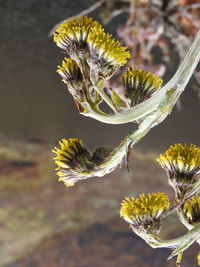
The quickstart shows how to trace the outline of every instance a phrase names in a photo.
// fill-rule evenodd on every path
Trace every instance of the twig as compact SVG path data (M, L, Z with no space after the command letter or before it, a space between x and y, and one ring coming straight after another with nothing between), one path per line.
M109 17L108 19L107 17L105 24L107 24L111 22L115 17L124 13L129 13L130 9L128 8L123 8L113 11Z
M149 243L147 242L151 247L156 248L164 248L162 247L169 248L175 248L175 249L168 258L169 259L183 252L199 238L200 232L200 224L190 230L184 235L180 237L174 239L168 240L163 240L161 239L157 236L151 235L150 237L156 241L154 243L154 241Z
M135 0L131 0L130 7L129 19L127 21L126 25L129 26L133 23L134 23L136 15Z

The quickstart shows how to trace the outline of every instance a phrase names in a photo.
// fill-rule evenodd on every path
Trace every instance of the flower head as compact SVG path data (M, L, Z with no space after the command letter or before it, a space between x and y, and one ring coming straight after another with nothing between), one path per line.
M189 225L194 226L200 223L200 196L197 194L186 201L181 207L182 215L183 215L186 222L185 221L186 227L189 223Z
M78 65L75 60L73 60L70 58L64 58L63 63L62 61L62 66L58 66L57 71L60 75L62 77L62 81L67 84L69 92L73 95L74 98L77 105L81 105L78 103L84 100L84 96L82 88L82 81L83 79L81 71Z
M102 73L104 77L108 78L109 77L113 74L116 69L126 64L128 59L130 58L130 53L131 52L127 51L127 47L123 47L121 46L119 41L115 41L110 34L104 32L99 29L96 31L94 31L89 34L88 38L88 42L90 49L91 57L89 61L90 66L94 65L98 66Z
M77 49L85 49L85 48L89 33L97 30L99 31L103 31L103 27L96 21L93 21L93 19L89 17L85 16L81 17L78 17L67 20L63 23L59 25L54 34L54 40L58 46L65 50L69 53L74 49L74 45Z
M67 58L65 57L62 63L62 66L58 66L57 71L61 76L63 78L63 82L67 83L70 82L81 82L82 80L82 76L81 71L78 65L75 60L70 59L72 58Z
M163 80L156 75L150 74L152 73L147 73L141 69L137 70L135 70L134 66L131 66L123 75L123 81L125 89L125 96L131 100L131 106L138 104L151 96L155 91L160 89L162 85L163 81Z
M105 172L101 172L99 165L107 159L112 151L112 148L99 148L94 151L92 155L89 153L83 145L82 141L76 138L70 138L68 139L63 139L59 143L61 148L55 147L52 151L57 155L54 159L58 167L56 170L58 170L57 174L59 177L59 181L63 181L66 186L72 186L79 180L81 180L95 176L100 176L105 175Z
M131 197L131 198L126 197L125 200L122 201L122 205L120 211L120 216L124 218L127 222L131 224L137 233L142 232L148 232L150 233L155 231L159 231L160 227L160 217L166 209L168 209L170 204L167 195L163 193L157 192L159 193L149 194L146 197L145 194L141 194L138 198Z
M181 191L177 193L185 193L190 185L194 183L197 175L200 174L200 148L196 147L196 145L190 144L192 145L180 144L176 144L172 146L170 146L170 147L165 153L160 155L160 156L157 160L160 164L167 172L170 179L169 181L174 188L179 191Z
M58 170L59 181L60 180L64 182L66 186L72 186L76 182L77 178L81 177L81 179L87 178L90 173L90 170L94 168L95 164L92 160L91 156L87 150L83 147L83 145L82 141L76 138L72 139L62 139L62 142L59 142L61 149L60 149L56 147L54 148L53 152L56 153L55 162L58 166L57 170Z

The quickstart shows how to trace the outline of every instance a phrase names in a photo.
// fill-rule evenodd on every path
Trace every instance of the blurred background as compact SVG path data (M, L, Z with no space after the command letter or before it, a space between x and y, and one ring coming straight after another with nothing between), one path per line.
M200 144L199 104L197 79L192 78L180 99L179 110L176 106L163 123L154 128L137 145L130 164L130 173L124 167L103 178L85 181L72 188L65 188L63 184L57 182L51 149L62 138L77 137L83 140L90 149L106 145L114 146L136 127L132 123L116 126L108 125L80 115L69 93L56 72L57 67L65 56L48 35L53 26L68 17L75 15L97 2L90 0L18 0L0 0L0 60L0 143L0 159L0 266L124 266L128 264L132 266L174 266L174 261L166 262L169 251L163 250L154 251L132 233L118 215L121 199L128 194L145 192L164 191L173 198L173 193L167 183L167 179L155 160L157 156L171 145L178 142ZM127 20L130 1L118 1L110 0L90 14L94 19L107 24L105 28L117 38L124 37L124 26ZM152 49L154 63L158 62L164 64L164 82L168 81L177 68L181 57L174 48L173 42L169 42L171 57L167 64L163 59L162 49ZM172 216L168 229L163 234L167 236L184 232L184 228L174 226L176 218ZM183 266L196 266L197 247L184 258ZM197 3L199 1L163 1L175 4L180 8ZM194 28L192 32L184 31L185 40L192 40L195 34ZM158 10L166 7L160 6L159 1L152 1L152 5ZM197 20L200 20L199 10L195 6ZM121 16L113 16L117 10L122 10ZM150 1L141 1L147 9ZM187 27L191 28L191 24L183 24L181 30ZM193 8L187 12L194 15Z

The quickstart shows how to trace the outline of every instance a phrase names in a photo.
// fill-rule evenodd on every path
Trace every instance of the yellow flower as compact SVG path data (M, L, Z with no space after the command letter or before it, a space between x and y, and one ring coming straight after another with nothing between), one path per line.
M155 91L160 89L162 86L163 80L156 75L150 74L152 73L147 73L141 69L137 70L136 71L134 66L133 64L123 75L123 81L125 89L125 96L131 100L131 106L135 105L143 101L151 96Z
M94 151L92 155L88 152L84 146L82 141L76 138L70 138L68 139L63 139L59 143L61 148L55 147L52 151L57 155L54 159L56 164L58 166L56 170L58 170L57 174L59 177L59 181L63 181L66 186L73 186L77 181L85 179L96 176L101 176L105 174L104 172L101 172L100 165L101 163L106 161L112 151L112 148L98 148Z
M156 231L160 230L160 221L159 219L165 210L169 208L170 203L167 195L163 193L157 192L159 193L149 194L146 197L144 193L137 198L132 197L130 198L126 197L122 202L120 212L120 216L134 227L137 232L139 230L138 229L149 232Z
M66 186L72 186L77 180L82 179L88 178L89 175L90 177L90 170L94 168L95 164L92 160L92 158L88 151L83 147L83 145L82 141L76 138L72 138L74 139L67 139L69 140L64 139L60 142L59 143L61 147L61 149L60 149L56 147L52 150L55 154L56 152L55 162L58 166L57 170L58 170L59 181L63 181L64 182Z
M172 185L175 191L178 198L182 198L185 194L195 182L196 178L200 173L200 148L196 147L196 145L190 144L192 145L180 144L175 144L168 149L165 153L160 155L160 156L157 160L160 164L166 171L168 175L170 185Z
M70 53L73 48L73 46L77 46L77 48L81 49L85 48L88 36L89 33L95 31L103 31L103 27L96 21L93 21L93 19L89 17L85 16L81 17L79 17L73 18L69 20L64 21L64 23L60 24L56 30L54 34L54 40L58 46Z
M88 38L88 42L93 60L93 61L97 61L105 68L118 68L121 66L125 65L130 57L130 53L131 52L127 51L127 47L123 47L121 46L119 41L115 41L110 34L104 32L99 29L96 31L94 31L89 34Z
M78 105L76 106L81 108L80 103L80 102L84 101L84 94L82 89L83 85L82 81L83 79L81 71L78 65L75 61L70 58L64 58L63 63L62 61L62 66L58 66L57 71L61 76L62 77L62 81L67 84L69 92L71 93L74 98L75 102Z
M62 63L62 66L58 66L57 71L61 76L63 78L63 82L67 83L68 85L68 82L78 82L82 81L82 76L81 71L78 65L75 60L70 59L72 58L67 58L65 57Z
M168 171L170 175L173 175L181 177L190 179L194 177L196 175L200 173L200 148L193 144L192 144L188 146L185 144L175 144L174 146L170 146L170 147L165 153L160 155L160 156L157 160L163 168L164 168Z
M181 207L182 213L188 224L194 226L200 223L200 198L198 194L197 195L192 197L185 202Z
M103 76L100 78L108 78L112 76L115 70L121 66L125 65L130 57L130 54L126 47L122 47L119 42L114 40L110 34L105 33L103 28L97 21L93 21L93 19L86 16L82 16L84 17L70 19L59 25L54 34L54 40L58 46L67 51L70 56L77 61L84 60L84 67L88 63L90 66L91 75L93 80L98 80L98 75Z

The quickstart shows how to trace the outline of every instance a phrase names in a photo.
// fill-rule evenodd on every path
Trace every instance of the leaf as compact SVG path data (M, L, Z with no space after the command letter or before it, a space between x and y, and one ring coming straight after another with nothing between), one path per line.
M127 107L125 101L122 100L120 96L115 92L117 91L111 90L110 89L111 98L113 102L117 109L121 108L122 106L123 108Z

